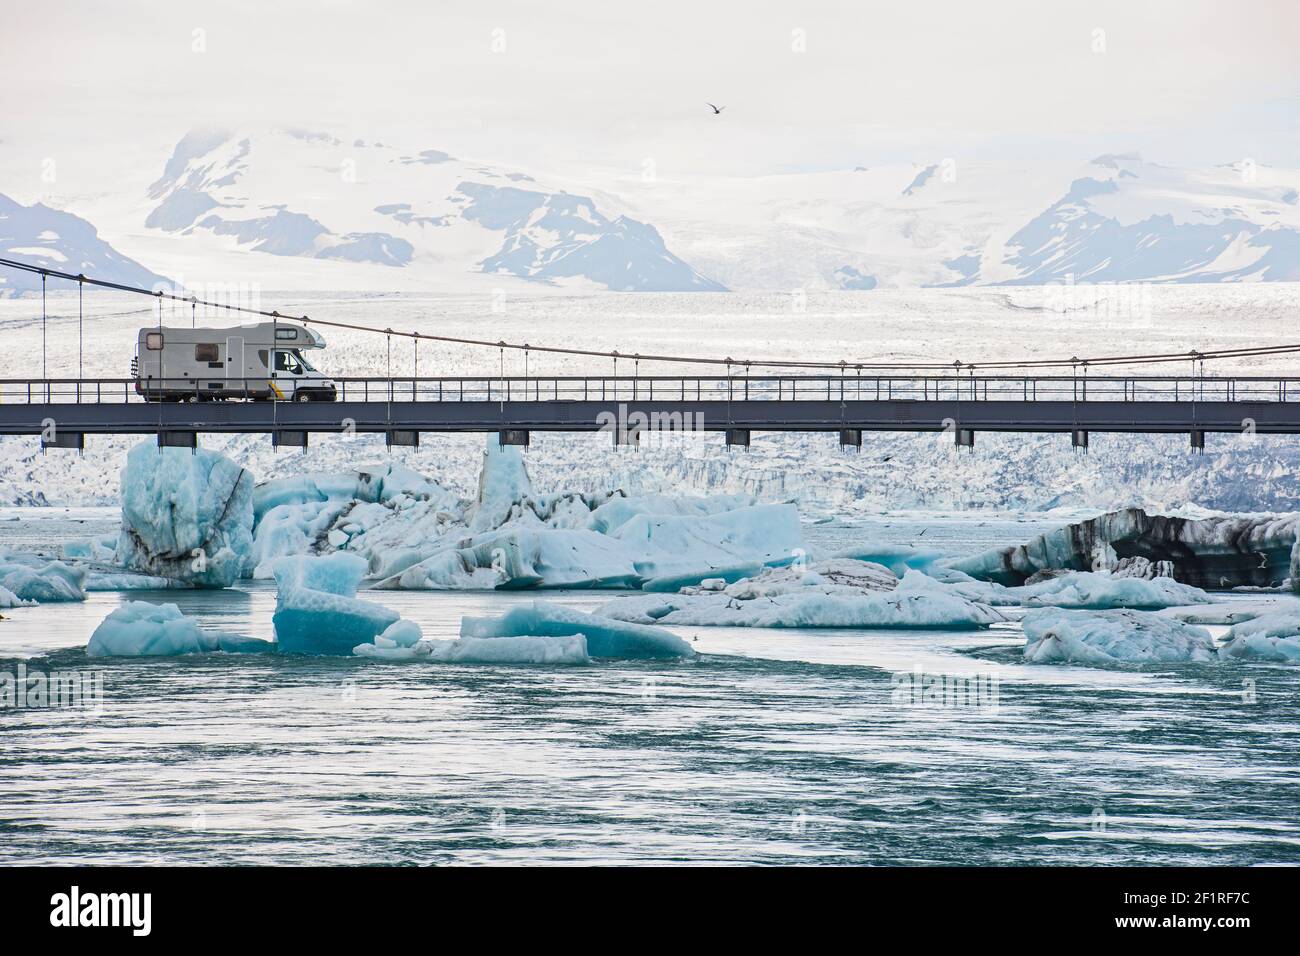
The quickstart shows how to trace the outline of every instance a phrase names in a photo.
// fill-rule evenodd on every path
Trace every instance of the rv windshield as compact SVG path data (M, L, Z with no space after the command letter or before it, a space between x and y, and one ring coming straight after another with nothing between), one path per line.
M277 351L275 355L275 370L295 374L302 374L306 371L314 371L312 367L302 356L298 350L289 350L287 351Z

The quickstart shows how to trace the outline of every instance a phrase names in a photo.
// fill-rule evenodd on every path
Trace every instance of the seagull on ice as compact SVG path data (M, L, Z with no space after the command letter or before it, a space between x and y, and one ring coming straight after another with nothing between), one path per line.
M706 103L706 105L710 107L713 111L714 115L718 115L727 107L719 107L711 103Z

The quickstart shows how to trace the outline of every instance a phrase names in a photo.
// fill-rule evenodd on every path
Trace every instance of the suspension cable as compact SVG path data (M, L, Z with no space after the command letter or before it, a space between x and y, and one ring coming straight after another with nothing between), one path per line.
M620 352L553 346L544 346L402 331L300 316L205 300L62 272L6 258L0 257L0 265L42 275L43 293L46 276L80 282L112 290L158 297L160 306L164 298L231 312L271 318L275 322L285 320L367 333L384 334L500 350L503 376L504 350L537 352L613 359L616 377ZM1069 368L1084 361L1094 366L1162 364L1187 361L1193 353L1200 361L1271 356L1300 353L1300 343L1184 352L1165 352L1093 356L1088 358L1000 359L978 362L982 370ZM718 358L664 354L638 354L636 358L652 362L725 366L729 377L732 365L763 368L791 368L841 370L849 364L845 360L829 361ZM852 363L853 367L871 371L974 370L976 364L958 360L952 363L930 362L901 363L870 360Z

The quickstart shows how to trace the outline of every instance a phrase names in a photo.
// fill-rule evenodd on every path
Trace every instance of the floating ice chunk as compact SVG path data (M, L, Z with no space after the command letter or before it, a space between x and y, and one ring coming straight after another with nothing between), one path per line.
M755 505L755 498L747 495L721 495L706 497L674 497L663 495L624 496L618 493L591 511L587 520L587 527L602 534L612 534L634 517L641 516L673 516L693 518L703 517L747 508Z
M43 603L47 602L80 601L85 599L84 585L85 571L59 561L49 561L36 555L15 552L5 548L0 548L0 587L11 594L19 603L32 602Z
M695 653L686 641L669 632L656 628L576 611L561 606L539 601L515 607L500 617L463 617L461 627L461 638L541 637L545 638L585 636L587 653L594 657L649 658L690 657Z
M1230 515L1196 519L1148 514L1141 509L1129 508L1103 515L1042 534L1021 546L997 549L953 562L952 566L980 578L1015 586L1036 572L1047 569L1101 569L1133 575L1151 574L1172 568L1171 578L1202 587L1223 588L1245 585L1261 587L1280 586L1290 567L1299 567L1300 515ZM1300 576L1292 572L1292 587L1300 591Z
M844 549L835 553L833 557L858 560L882 566L901 578L910 570L920 571L928 576L934 577L944 570L938 566L938 562L944 557L943 553L935 550L923 550L905 546L873 545L866 545Z
M268 511L257 524L253 542L252 575L255 579L272 577L271 562L280 557L312 553L318 541L330 532L331 524L350 506L350 501L326 500L279 504Z
M375 584L378 589L514 588L542 586L571 588L629 586L641 580L625 551L618 543L589 530L530 529L491 532L461 540L452 546Z
M519 448L515 446L502 446L497 436L489 434L480 475L476 509L470 526L474 531L485 531L500 527L509 516L514 505L524 498L532 495L532 486Z
M95 657L169 656L220 651L231 653L260 653L274 650L274 645L269 642L247 637L203 631L174 604L157 605L146 602L128 602L112 611L93 632L87 648L87 656Z
M376 640L376 644L391 645L403 647L412 647L422 639L422 631L419 625L412 621L403 619L391 624Z
M1209 662L1217 659L1213 641L1208 632L1202 628L1159 615L1130 610L1083 611L1050 608L1032 611L1023 618L1022 625L1026 640L1024 658L1035 663L1073 662L1099 664L1188 661Z
M278 588L277 607L273 620L280 652L286 653L347 655L359 644L372 642L400 618L397 613L381 605L357 599L354 594L367 569L365 559L340 551L324 557L299 556L280 558L271 564Z
M1036 584L1014 589L1025 607L1059 607L1083 609L1127 608L1153 609L1212 602L1212 598L1203 590L1163 577L1148 580L1136 578L1121 578L1106 574L1087 572L1069 572Z
M463 638L452 640L423 639L412 646L368 644L359 645L354 650L356 655L392 661L424 661L442 663L518 664L584 664L589 662L585 636L579 635L540 637L521 637Z
M31 600L25 600L20 598L12 592L0 585L0 609L5 609L23 606L35 605L38 602Z
M610 538L624 543L638 573L647 580L673 575L698 575L697 580L718 576L720 570L747 563L766 565L789 563L806 552L796 508L789 505L762 505L702 516L657 515L637 514L610 533Z
M125 567L146 573L186 581L200 587L222 588L235 584L252 557L252 475L224 456L206 449L158 448L152 440L139 443L129 452L122 476L122 528L116 551L118 561Z
M188 589L190 584L172 579L126 571L114 572L91 570L86 573L84 588L86 592L114 592L118 591Z
M112 532L98 537L63 543L60 549L63 559L74 560L94 561L104 563L113 563L116 559L116 549L118 538L118 532Z
M1241 659L1300 664L1300 610L1292 608L1261 615L1251 620L1236 624L1228 631L1227 642L1218 650L1222 659Z
M676 595L642 595L616 599L600 608L598 614L641 624L766 627L885 628L918 628L969 629L986 627L1005 618L993 608L959 597L917 571L908 572L892 591L834 584L826 575L808 575L793 587L759 578L730 585L720 593L700 590ZM893 576L881 566L879 574Z
M659 593L676 593L687 587L696 586L703 588L707 582L721 582L723 586L761 574L765 566L755 562L747 562L732 567L700 569L687 572L654 577L642 583L641 587L643 591ZM721 590L721 587L710 587L705 590Z

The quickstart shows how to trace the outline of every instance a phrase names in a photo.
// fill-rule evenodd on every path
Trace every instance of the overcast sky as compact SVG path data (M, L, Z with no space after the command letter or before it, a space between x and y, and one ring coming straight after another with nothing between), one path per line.
M758 173L958 156L968 159L1088 158L1101 152L1134 149L1161 163L1209 163L1248 157L1273 165L1300 166L1300 4L1292 0L1091 0L873 2L541 2L350 0L198 3L133 0L35 3L1 0L0 73L4 79L0 140L29 149L81 140L101 147L171 145L187 128L253 122L327 129L564 173L586 162L633 169L652 157L661 171ZM715 118L704 100L728 107Z

